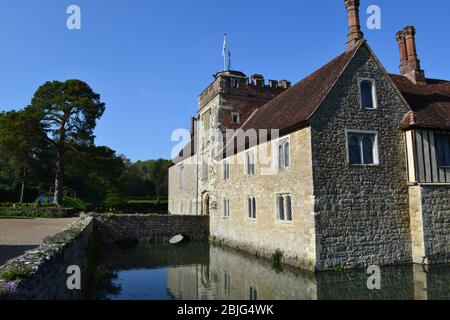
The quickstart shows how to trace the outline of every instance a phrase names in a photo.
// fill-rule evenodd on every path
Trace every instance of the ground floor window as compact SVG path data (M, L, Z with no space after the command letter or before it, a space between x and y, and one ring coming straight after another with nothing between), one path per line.
M252 219L256 219L256 201L255 197L250 196L248 197L247 198L247 210L248 218Z
M277 206L278 220L281 221L287 221L289 222L293 220L292 207L292 196L289 194L280 194L278 195L277 196Z
M224 198L223 201L223 217L225 218L229 218L230 216L230 200L228 198Z

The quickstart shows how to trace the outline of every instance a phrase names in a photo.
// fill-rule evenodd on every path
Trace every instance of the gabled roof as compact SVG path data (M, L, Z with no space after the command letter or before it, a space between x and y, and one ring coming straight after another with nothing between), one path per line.
M408 113L401 123L402 129L423 128L446 130L450 130L450 81L431 79L426 79L426 84L413 84L410 80L403 76L391 74L391 78L407 102L412 111Z
M252 116L244 123L241 129L245 131L249 129L278 129L282 132L287 131L300 125L305 123L325 98L341 75L352 58L363 42L350 51L342 54L327 64L299 82L254 112Z

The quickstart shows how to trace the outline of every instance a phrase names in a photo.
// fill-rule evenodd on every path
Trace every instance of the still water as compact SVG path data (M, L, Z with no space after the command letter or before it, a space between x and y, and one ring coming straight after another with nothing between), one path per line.
M275 269L269 262L229 249L214 246L204 243L185 243L175 246L156 244L121 247L115 245L104 247L100 259L95 275L91 281L88 295L89 299L104 300L244 300L309 300L344 299L450 299L450 267L436 267L425 269L420 266L407 266L382 269L381 290L372 291L367 288L368 275L363 271L321 273L316 274L293 268Z

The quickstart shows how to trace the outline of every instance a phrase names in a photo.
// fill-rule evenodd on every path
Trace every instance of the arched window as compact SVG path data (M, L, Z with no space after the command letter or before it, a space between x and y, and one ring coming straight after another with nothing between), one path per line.
M277 204L278 220L284 222L292 222L293 220L292 207L292 198L290 194L281 194L277 195Z
M284 163L283 150L283 146L280 144L278 147L278 168L281 169L283 168Z
M368 109L372 109L376 108L375 92L374 88L374 84L372 81L368 80L362 80L360 83L361 100L361 104L363 108Z
M363 132L349 132L347 137L348 153L348 159L350 164L355 165L374 165L379 164L378 154L377 137L377 133Z
M277 156L277 167L280 171L281 170L288 168L290 165L290 145L289 141L284 140L279 142L276 148L277 152L276 154Z
M290 146L289 142L286 142L284 145L284 164L285 168L288 168L290 165Z

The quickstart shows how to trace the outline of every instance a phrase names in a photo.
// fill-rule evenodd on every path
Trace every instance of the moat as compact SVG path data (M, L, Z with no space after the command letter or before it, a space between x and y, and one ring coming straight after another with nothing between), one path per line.
M368 276L364 270L347 272L332 272L316 274L288 267L278 271L267 261L226 248L218 247L201 242L194 242L173 246L162 244L134 245L110 245L102 248L98 266L91 283L87 298L97 300L273 300L382 299L417 299L450 299L450 266L425 268L418 266L391 267L382 269L381 290L368 290L367 285Z

